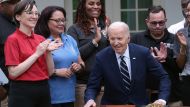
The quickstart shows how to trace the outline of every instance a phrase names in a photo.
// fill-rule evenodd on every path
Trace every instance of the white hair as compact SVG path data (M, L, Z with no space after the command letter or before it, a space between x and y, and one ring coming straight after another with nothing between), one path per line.
M108 28L108 35L109 33L110 32L114 29L122 29L123 28L126 32L127 35L130 35L129 27L125 22L119 21L115 21L117 22L114 22L111 24L110 25Z

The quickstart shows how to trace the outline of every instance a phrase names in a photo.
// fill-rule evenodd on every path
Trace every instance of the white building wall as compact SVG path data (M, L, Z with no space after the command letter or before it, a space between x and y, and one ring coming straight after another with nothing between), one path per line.
M41 10L42 10L47 6L54 5L64 7L64 0L35 0L39 11L41 12Z
M172 24L176 23L184 19L183 18L181 7L181 0L159 0L161 1L161 5L165 8L168 21L167 19L167 27L171 25Z

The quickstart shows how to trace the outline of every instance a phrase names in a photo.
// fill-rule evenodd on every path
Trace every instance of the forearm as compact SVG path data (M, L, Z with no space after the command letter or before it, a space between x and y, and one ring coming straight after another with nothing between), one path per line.
M94 46L92 42L93 41L89 42L84 45L80 47L79 48L80 53L82 58L83 58L84 61L86 57L87 58L90 56L96 51L97 47Z
M33 54L28 58L24 61L18 65L16 66L8 66L9 75L12 77L10 78L14 78L12 79L16 78L28 70L34 63L39 57L40 56L35 53Z
M46 60L48 70L48 74L51 76L53 74L55 66L54 68L54 64L53 59L51 53L51 52L48 51L47 53Z
M178 67L182 69L184 66L186 62L186 48L185 47L181 47L180 50L180 51L176 59L176 60Z
M85 66L85 64L82 59L80 55L78 58L78 62L81 66L81 68L84 68Z
M83 59L84 60L88 58L94 51L95 53L96 47L93 45L92 40L85 39L81 40L84 42L82 46L80 43L80 38L86 38L86 36L84 35L78 35L82 33L82 31L78 30L77 31L78 27L74 26L73 26L69 28L67 32L67 34L72 36L76 41L80 52L81 56Z

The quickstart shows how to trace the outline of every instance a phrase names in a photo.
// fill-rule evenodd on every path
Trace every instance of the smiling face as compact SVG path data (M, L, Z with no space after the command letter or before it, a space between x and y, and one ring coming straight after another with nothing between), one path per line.
M86 0L86 5L85 3L86 11L86 12L89 18L93 19L94 18L98 18L100 16L102 7L100 0Z
M188 23L190 23L190 4L189 2L185 10L186 19L188 20Z
M110 43L110 44L116 53L117 53L121 55L124 53L127 48L127 46L130 40L129 28L128 27L125 23L121 22L115 22L113 23L112 23L108 29L108 36Z
M63 33L65 28L65 19L64 15L61 11L57 10L54 12L53 13L48 22L48 25L51 35L57 36L61 33Z
M37 8L34 4L31 10L29 10L29 5L28 8L23 11L20 15L18 15L20 14L16 15L17 22L18 20L20 24L20 28L23 27L30 28L28 29L33 29L34 28L36 24L38 19L38 14L39 16Z

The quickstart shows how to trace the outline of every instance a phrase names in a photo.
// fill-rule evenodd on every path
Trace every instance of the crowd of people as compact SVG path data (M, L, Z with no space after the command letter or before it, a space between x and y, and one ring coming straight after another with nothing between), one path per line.
M128 24L121 21L112 22L106 14L103 0L80 0L77 7L75 19L73 25L69 26L67 31L66 24L66 12L63 7L55 6L46 6L40 14L34 0L0 0L0 67L9 79L9 83L3 86L3 91L0 90L0 95L7 95L7 98L0 97L5 104L0 107L87 107L99 107L102 105L149 105L162 107L166 105L173 106L190 106L190 65L189 44L190 0L181 0L181 7L184 18L181 22L171 25L168 29L166 26L167 19L165 9L161 6L153 6L147 9L147 16L145 20L147 27L145 31L131 35Z

